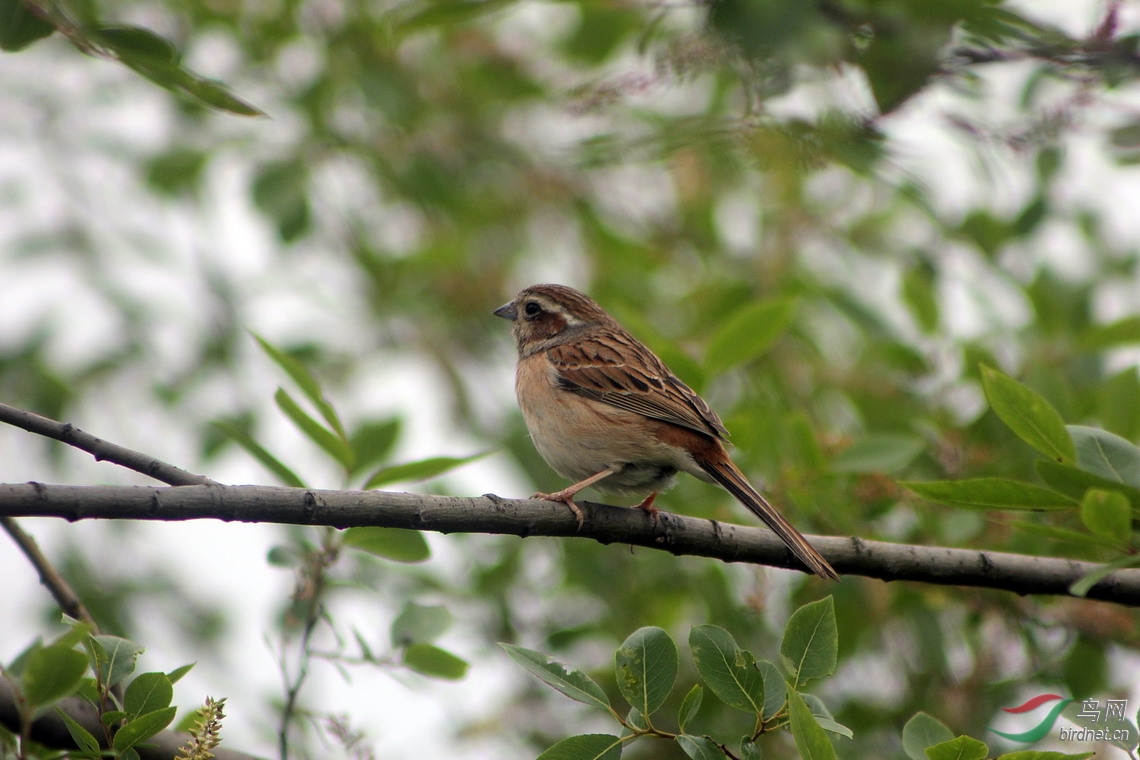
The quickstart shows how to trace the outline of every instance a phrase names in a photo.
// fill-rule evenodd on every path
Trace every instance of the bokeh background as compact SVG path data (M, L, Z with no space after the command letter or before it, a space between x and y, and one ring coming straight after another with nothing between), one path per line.
M1073 527L1071 515L1015 516L959 510L915 500L896 481L1000 475L1032 480L1034 454L986 410L978 363L999 367L1044 394L1067 420L1140 439L1140 234L1139 6L1134 1L626 2L227 0L200 3L90 2L44 6L78 25L138 25L174 42L186 69L219 81L266 116L242 116L159 86L112 56L84 55L59 32L0 56L0 398L227 483L279 482L215 423L247 433L314 487L359 487L369 468L441 456L487 455L436 479L393 486L439 493L522 495L560 485L531 448L512 398L513 346L491 310L533 281L560 281L586 290L711 401L732 432L735 458L803 531L1104 560L1114 555L1020 526ZM430 561L408 565L347 553L334 566L293 756L525 758L569 734L612 730L602 715L565 700L510 664L495 641L545 650L608 681L613 648L640 625L659 625L684 642L690 625L718 623L758 654L773 658L787 614L800 604L833 593L840 625L840 672L816 690L855 739L838 741L841 757L900 757L900 727L919 709L980 739L1005 707L1044 691L1140 701L1136 616L1113 605L850 579L835 588L798 574L568 540L429 535ZM24 521L107 629L143 643L148 670L198 662L176 693L188 710L207 695L228 696L227 747L274 756L283 691L280 663L298 652L288 613L298 562L316 533L272 527L213 524L76 524ZM273 402L277 387L295 388L250 333L306 362L349 429L374 455L350 474L304 436ZM360 664L354 630L379 654L391 648L388 628L408 602L447 608L452 622L436 643L470 663L462 680L431 679L394 664ZM13 428L0 430L0 479L88 484L143 482L140 477ZM58 613L15 548L0 543L0 661L58 630ZM751 519L723 492L688 481L663 498L662 508L746 523ZM338 715L364 738L354 749L333 738L325 716ZM707 729L741 735L740 717L706 708ZM661 742L631 748L628 757L682 757ZM773 758L791 755L780 736L765 745Z

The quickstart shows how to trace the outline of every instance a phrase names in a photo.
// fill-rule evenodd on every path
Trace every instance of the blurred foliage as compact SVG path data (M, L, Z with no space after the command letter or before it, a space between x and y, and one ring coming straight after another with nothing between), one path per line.
M1120 197L1085 192L1090 164L1115 188L1140 156L1136 105L1140 36L1114 0L1076 3L1063 24L996 0L718 0L714 4L425 0L338 3L320 0L194 3L0 0L0 63L38 61L35 77L10 75L0 132L34 167L0 187L0 253L6 272L0 396L115 438L114 421L145 408L164 439L197 442L199 461L178 463L208 473L243 446L277 477L333 487L391 476L424 417L376 384L377 366L426 368L447 394L421 389L422 407L444 408L437 463L412 470L425 476L496 445L542 490L560 483L537 457L508 398L509 338L489 312L520 287L548 277L584 288L710 400L733 433L736 459L804 531L1110 561L1118 550L1059 540L1082 520L1078 510L1018 515L947 508L914 498L896 480L1035 479L1035 455L986 404L981 366L998 367L1043 398L1064 421L1140 440L1136 240L1119 233ZM1107 605L849 580L832 590L811 579L580 542L450 536L463 572L339 559L328 598L332 617L345 586L368 589L395 617L409 600L449 609L471 640L511 642L584 663L648 625L682 639L693 625L720 625L759 658L773 659L789 610L832 592L839 633L839 673L820 688L836 720L855 734L838 742L841 757L901 757L904 723L924 710L959 734L980 737L995 712L1031 691L1064 691L1078 699L1125 688L1109 663L1133 657L1140 638L1134 616ZM90 547L71 543L59 563L109 630L125 635L174 578L132 566L133 577L101 566ZM554 696L521 681L493 725L452 725L455 757L519 726L534 754L581 729ZM742 522L729 496L687 481L660 502L665 509ZM203 600L170 615L208 652L226 625ZM301 390L274 393L247 328L271 335L280 365ZM284 530L280 563L301 568L323 540ZM464 670L423 636L412 664L454 675ZM283 415L308 433L295 452L266 437ZM735 717L705 701L700 718L713 734L735 731ZM639 742L626 757L683 757ZM81 88L65 85L64 65L90 75ZM290 357L310 368L320 387L289 371ZM592 673L608 695L621 693L612 673ZM69 466L57 447L44 454L63 477ZM61 274L78 295L60 297L51 284ZM235 214L258 232L233 234ZM201 606L200 632L182 619Z

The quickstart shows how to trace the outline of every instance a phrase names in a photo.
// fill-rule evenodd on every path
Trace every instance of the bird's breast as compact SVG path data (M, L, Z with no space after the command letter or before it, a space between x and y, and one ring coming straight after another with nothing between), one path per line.
M660 440L655 430L664 423L584 396L559 386L555 368L540 353L519 361L516 377L516 391L520 408L535 447L546 462L563 477L580 480L616 465L622 469L598 484L604 490L635 493L663 490L672 484L673 477L678 471L701 472L684 449Z

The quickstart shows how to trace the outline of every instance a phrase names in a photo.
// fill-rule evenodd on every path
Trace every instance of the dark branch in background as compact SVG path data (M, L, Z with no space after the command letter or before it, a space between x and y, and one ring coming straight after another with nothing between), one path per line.
M490 494L480 497L452 497L373 491L339 491L260 486L207 485L176 487L46 485L34 483L0 485L0 514L71 519L131 519L176 521L198 519L339 527L373 526L437 531L590 538L602 543L632 544L687 555L800 569L782 542L770 531L661 512L656 524L641 510L582 502L585 521L580 529L574 515L562 505L544 501L505 499ZM808 536L813 544L841 575L999 589L1021 594L1070 595L1070 585L1099 566L1088 562L985 551L896 544L855 538ZM1086 597L1140 607L1140 570L1119 570L1108 575L1090 590Z
M52 748L77 748L60 714L53 709L33 721L31 736L36 742ZM187 733L167 730L134 747L142 760L170 760L176 756L189 737ZM82 697L69 697L54 705L97 738L105 735L97 710ZM21 725L15 690L7 678L0 676L0 724L12 727ZM220 748L210 750L217 760L259 760L255 756Z

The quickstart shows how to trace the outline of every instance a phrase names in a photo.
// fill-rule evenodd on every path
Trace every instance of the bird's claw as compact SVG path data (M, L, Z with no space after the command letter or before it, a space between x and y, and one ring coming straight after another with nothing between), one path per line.
M579 530L584 526L585 516L582 510L573 499L575 492L565 491L560 491L550 494L539 492L534 493L531 498L535 499L539 499L561 503L566 505L574 515L577 521Z

